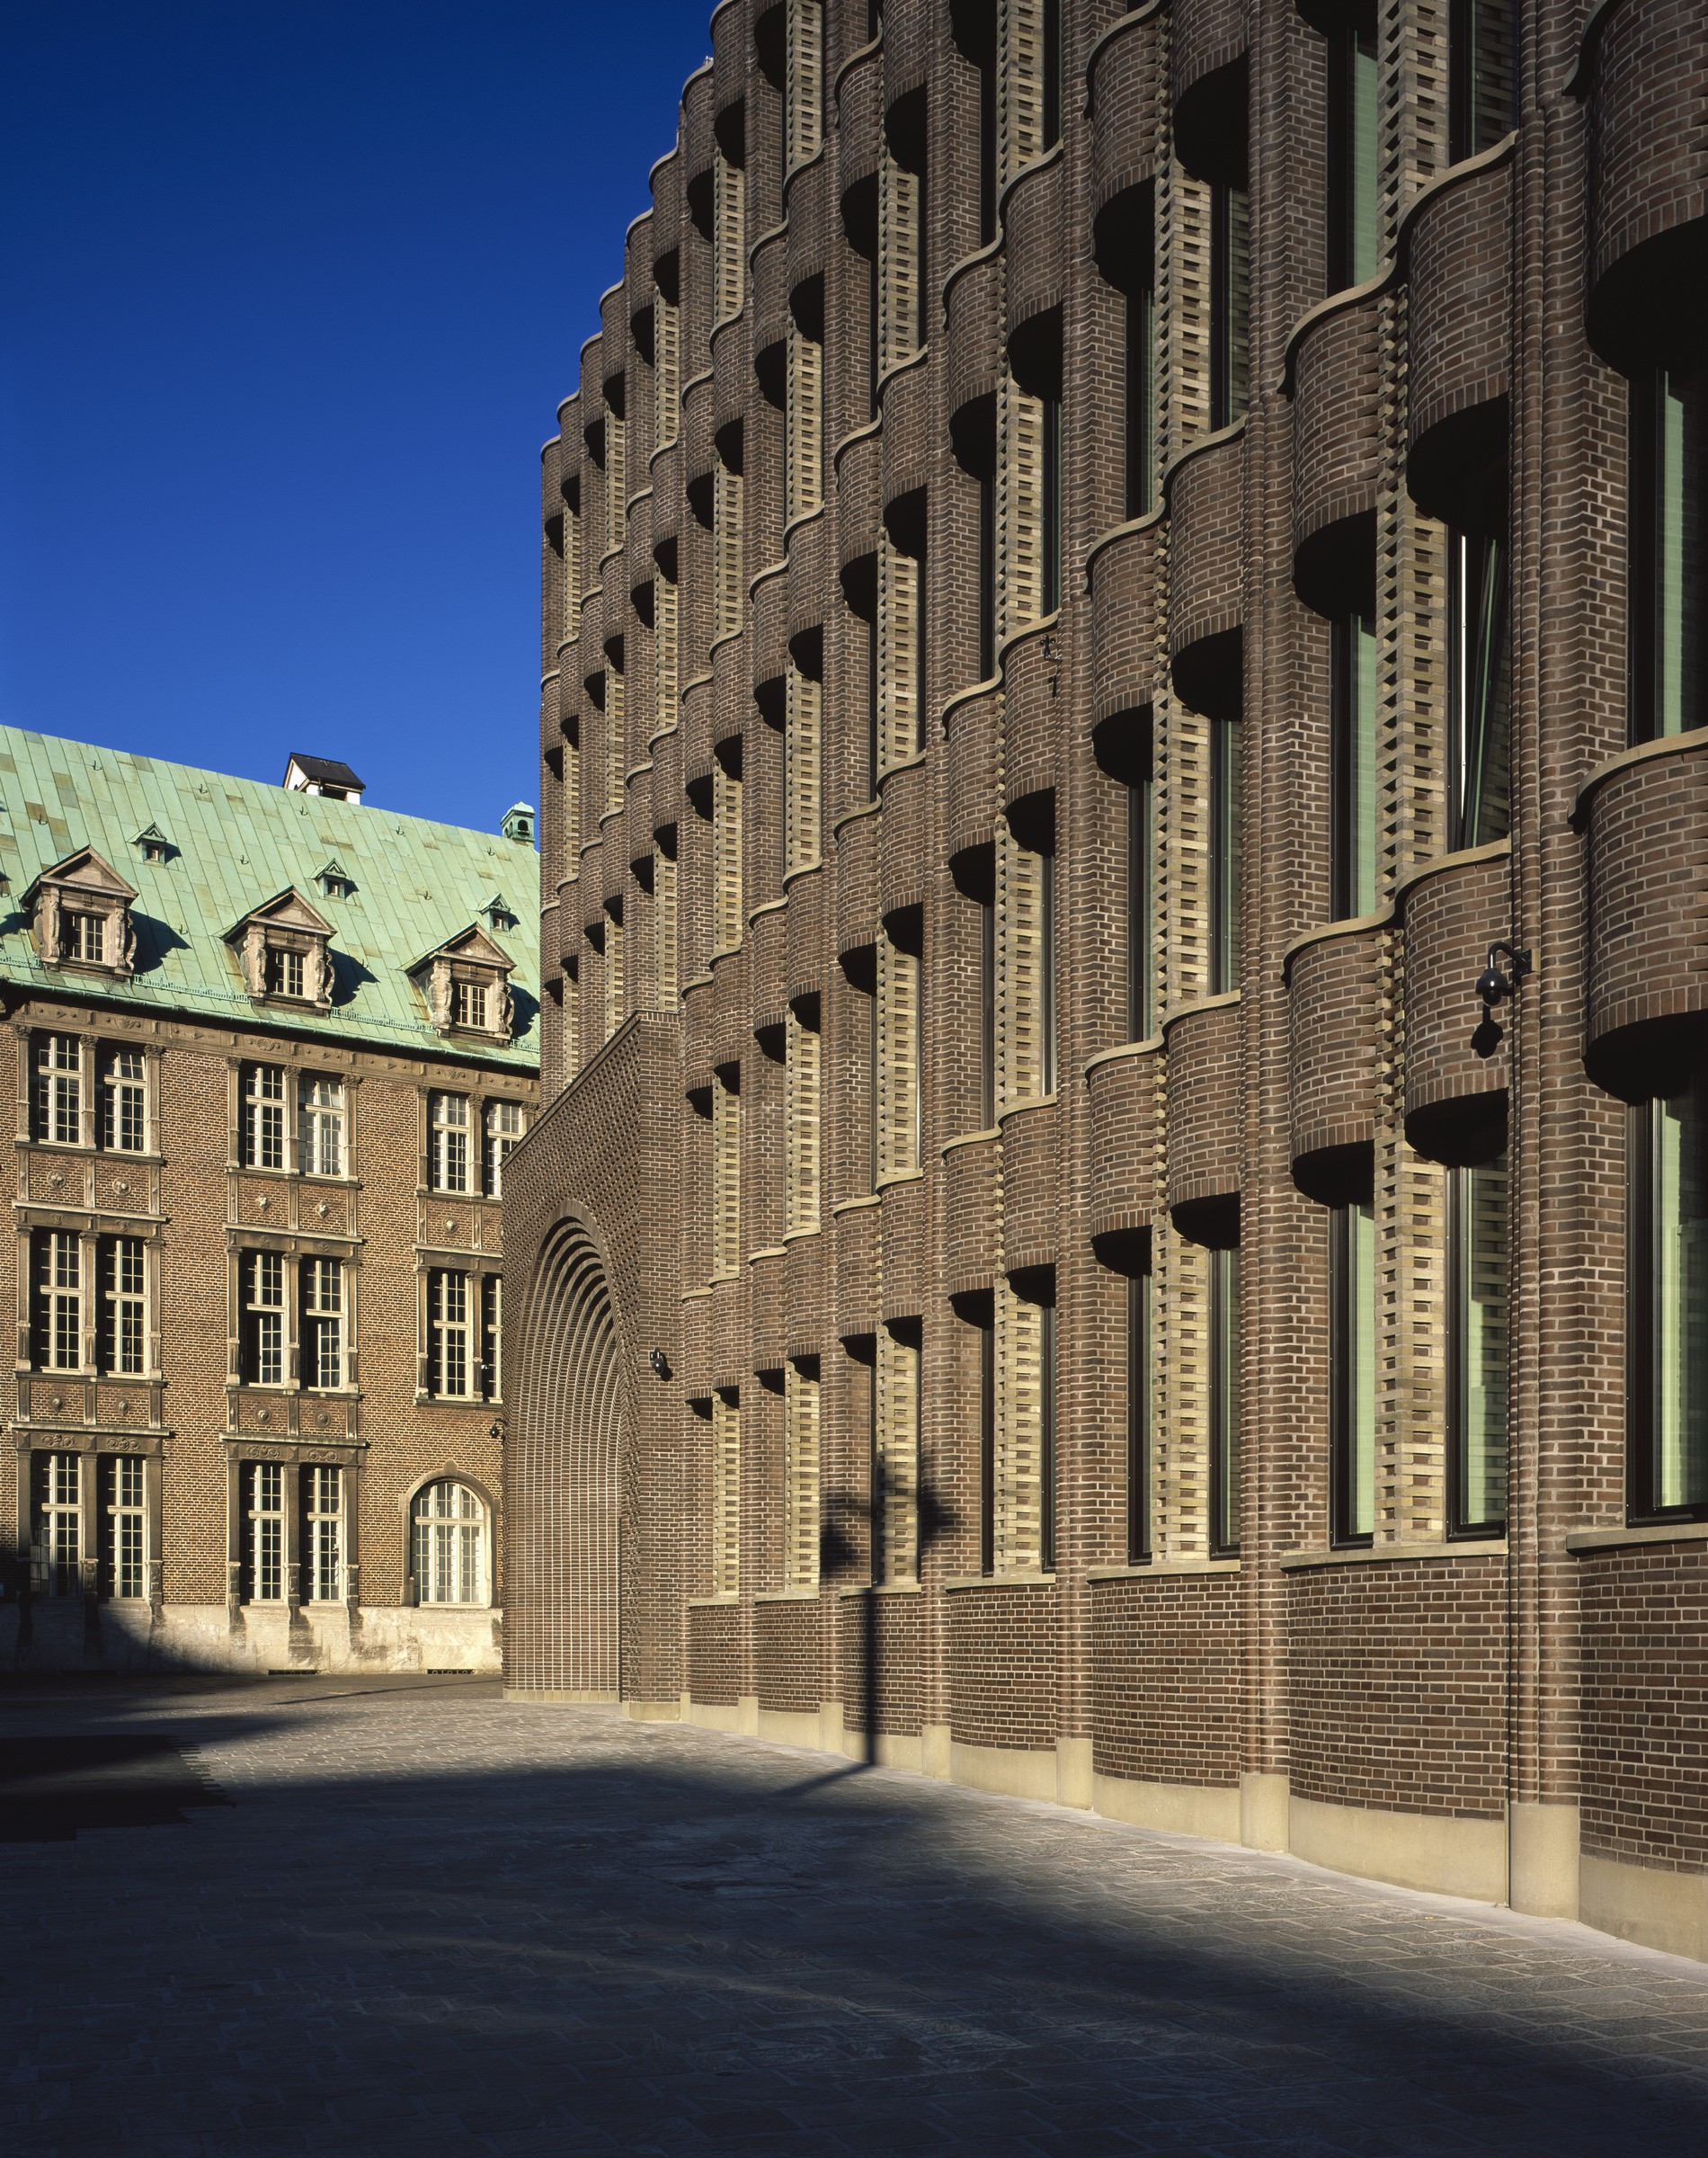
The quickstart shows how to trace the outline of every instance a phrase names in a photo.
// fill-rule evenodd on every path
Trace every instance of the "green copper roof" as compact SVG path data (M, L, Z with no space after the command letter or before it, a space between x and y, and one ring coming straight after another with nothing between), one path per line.
M10 727L0 727L0 977L13 985L69 996L314 1036L355 1037L394 1052L446 1054L528 1071L538 1066L538 865L532 846L487 834ZM93 847L139 893L130 913L137 930L136 975L128 982L102 980L40 965L19 899L36 877L84 845ZM234 923L289 886L334 924L334 1003L328 1016L251 1003L227 935ZM432 1030L423 995L405 970L477 921L513 961L514 1035L509 1046L446 1039ZM330 896L318 879L330 865L355 887L349 897ZM166 860L144 860L142 835L166 842ZM517 923L494 925L487 909L502 896Z

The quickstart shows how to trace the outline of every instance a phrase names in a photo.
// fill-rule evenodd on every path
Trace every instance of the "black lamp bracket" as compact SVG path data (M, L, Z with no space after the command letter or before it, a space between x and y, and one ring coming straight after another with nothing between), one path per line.
M1507 998L1515 996L1518 986L1534 971L1532 951L1529 948L1519 948L1504 941L1496 941L1489 947L1485 968L1474 985L1474 993L1485 1005L1490 1007ZM1499 957L1506 960L1505 971L1496 963Z

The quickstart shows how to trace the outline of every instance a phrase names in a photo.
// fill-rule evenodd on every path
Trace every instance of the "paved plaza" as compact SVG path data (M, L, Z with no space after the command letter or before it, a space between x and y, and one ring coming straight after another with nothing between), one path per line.
M556 2153L1214 2154L1702 2153L1708 2149L1708 1970L1565 1926L1351 1882L1304 1866L674 1726L633 1726L589 1709L512 1705L487 1681L317 1679L128 1688L72 1679L0 1694L0 1829L8 1882L11 2041L0 2147L32 2158L213 2158L281 2152L443 2158Z

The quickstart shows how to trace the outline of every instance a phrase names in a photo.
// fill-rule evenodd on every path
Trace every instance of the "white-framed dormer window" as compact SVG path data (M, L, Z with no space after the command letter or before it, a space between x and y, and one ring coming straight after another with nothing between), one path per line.
M335 1177L344 1174L345 1140L345 1091L342 1080L325 1075L303 1075L298 1082L298 1166L306 1174Z
M264 981L267 994L298 1000L305 997L305 954L298 950L270 945L266 948Z
M489 989L487 983L456 979L453 983L453 1023L458 1027L486 1031Z
M23 894L23 905L31 915L39 955L44 966L84 968L129 977L134 969L136 940L129 909L138 895L97 852L85 846L41 873Z
M286 1073L281 1066L246 1064L243 1068L241 1119L242 1162L245 1167L282 1171L286 1166Z
M64 917L66 955L74 961L97 966L105 965L107 920L101 914L80 912L67 912Z
M485 1106L485 1187L488 1195L502 1198L504 1165L524 1133L524 1114L521 1103L510 1101L490 1101Z
M147 1135L146 1063L141 1050L122 1047L101 1049L99 1056L102 1145L110 1151L138 1153L147 1150Z
M469 1190L469 1101L466 1095L435 1092L430 1097L429 1188L437 1191L462 1193Z
M513 1004L509 978L515 962L477 922L422 957L407 971L423 996L432 1025L441 1033L466 1032L506 1041L511 1039Z

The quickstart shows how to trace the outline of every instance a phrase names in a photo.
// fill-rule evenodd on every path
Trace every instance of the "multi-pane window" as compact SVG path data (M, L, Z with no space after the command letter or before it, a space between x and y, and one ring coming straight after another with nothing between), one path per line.
M273 1603L284 1600L285 1499L283 1466L277 1462L249 1463L244 1471L249 1600Z
M298 1094L299 1166L306 1173L326 1176L338 1176L343 1174L345 1098L343 1081L321 1075L299 1079Z
M146 1369L147 1344L146 1307L146 1247L141 1237L121 1235L101 1238L98 1247L101 1289L99 1364L103 1372L120 1376L141 1375Z
M337 1258L312 1257L300 1262L299 1277L301 1297L301 1367L304 1385L316 1388L338 1388L344 1384L344 1312L345 1274L342 1262Z
M485 1508L477 1494L466 1484L444 1478L425 1487L414 1501L414 1574L417 1601L423 1604L484 1604L488 1601Z
M452 985L453 1001L453 1023L459 1028L485 1031L488 1027L489 985L484 983L466 980L455 980Z
M1685 1087L1630 1110L1629 1183L1628 1430L1630 1510L1635 1519L1708 1516L1708 1078L1699 1068Z
M37 1139L61 1145L76 1145L81 1142L82 1085L80 1044L76 1036L50 1033L35 1037L34 1135Z
M1377 195L1379 161L1378 88L1375 13L1371 5L1336 28L1329 36L1328 222L1329 250L1327 290L1334 292L1365 281L1375 272L1378 250Z
M39 1369L75 1370L82 1368L83 1283L82 1242L75 1231L37 1230L31 1235L34 1278L33 1361Z
M785 1367L784 1400L785 1454L785 1562L788 1587L811 1590L818 1585L820 1553L819 1507L820 1473L820 1366L816 1357L793 1360Z
M1448 1171L1448 1409L1450 1532L1458 1535L1498 1535L1504 1530L1507 1515L1508 1429L1508 1168L1504 1155L1489 1164Z
M106 919L102 915L82 912L68 912L64 918L64 948L67 957L74 960L97 965L104 965L106 959Z
M105 1585L108 1594L117 1599L139 1599L147 1595L147 1551L144 1459L139 1456L113 1456L102 1464L105 1478Z
M1368 914L1376 905L1376 682L1374 624L1356 611L1336 620L1331 627L1331 787L1330 901L1332 920L1347 919Z
M121 1048L102 1051L100 1060L102 1143L110 1151L143 1152L147 1144L147 1092L145 1059L140 1050Z
M286 1073L281 1066L246 1064L242 1072L240 1120L243 1165L253 1168L281 1171L286 1165Z
M1471 848L1506 837L1509 832L1511 653L1508 606L1508 561L1505 539L1490 533L1448 531L1449 794L1450 848Z
M502 1198L504 1166L523 1134L524 1127L522 1104L509 1101L491 1101L485 1106L485 1189L489 1195Z
M306 1576L310 1600L322 1602L339 1601L343 1592L342 1536L342 1469L335 1465L313 1465L304 1469L304 1512Z
M1214 994L1234 991L1240 987L1241 830L1241 726L1238 720L1214 719L1210 722L1209 992Z
M1331 1541L1337 1545L1368 1544L1374 1532L1376 1396L1375 1355L1375 1233L1374 1207L1367 1201L1354 1201L1330 1210L1330 1336L1331 1494Z
M300 1000L305 996L305 954L298 950L270 945L265 950L263 976L266 994Z
M476 1276L459 1270L433 1269L427 1280L427 1392L437 1397L450 1399L498 1399L501 1392L502 1278L494 1272Z
M49 1452L33 1456L35 1551L34 1579L39 1592L53 1596L67 1596L80 1592L82 1547L82 1459L76 1452Z
M1237 1248L1213 1250L1209 1254L1210 1541L1213 1556L1234 1556L1239 1552L1241 1527L1241 1376L1240 1254Z
M465 1095L435 1092L430 1095L429 1187L434 1190L460 1193L469 1190L469 1101Z
M285 1261L277 1252L252 1251L240 1254L241 1310L240 1314L241 1377L249 1385L280 1386L285 1380Z
M1708 722L1708 377L1664 368L1630 385L1631 484L1630 546L1631 740L1634 743L1677 734Z

